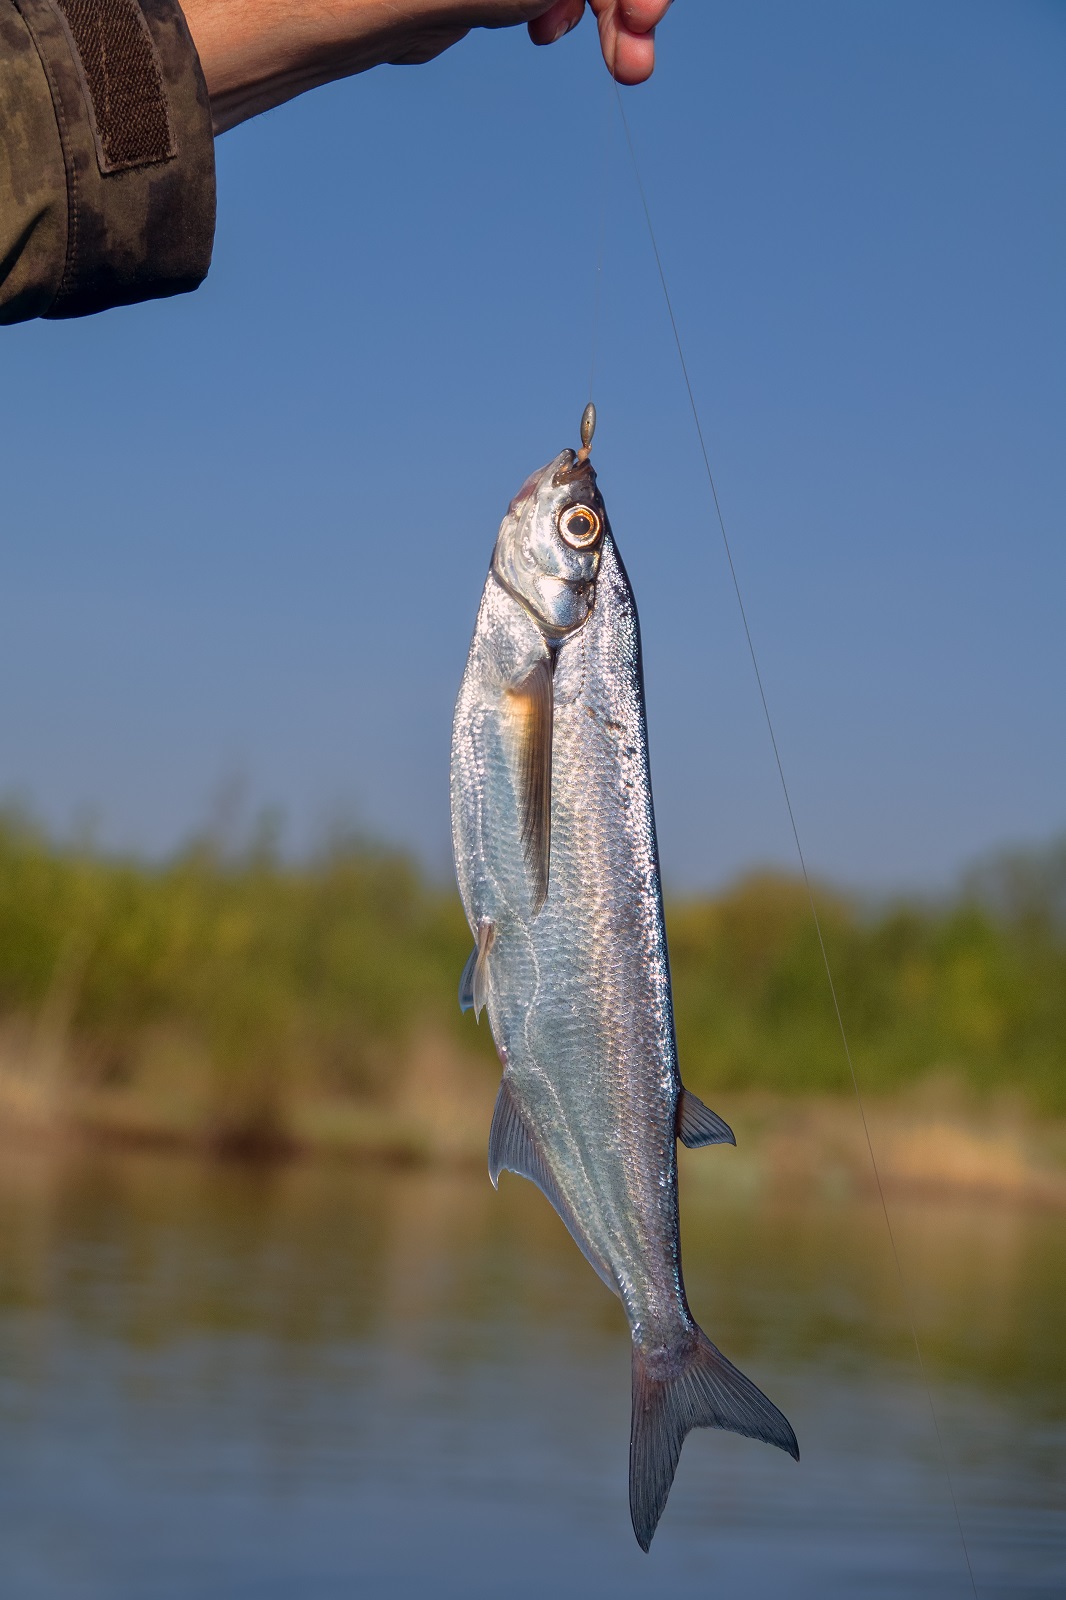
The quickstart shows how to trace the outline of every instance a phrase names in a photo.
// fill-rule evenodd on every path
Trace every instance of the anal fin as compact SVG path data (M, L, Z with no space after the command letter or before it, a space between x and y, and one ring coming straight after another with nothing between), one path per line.
M716 1144L736 1144L735 1136L728 1124L687 1089L682 1089L677 1108L677 1136L686 1147L695 1148Z
M558 1210L561 1203L554 1181L516 1103L505 1077L501 1082L496 1101L489 1139L489 1175L494 1187L498 1187L500 1172L507 1170L527 1178L539 1186Z
M563 1197L515 1099L506 1075L500 1083L489 1138L489 1175L494 1187L498 1187L499 1174L504 1170L511 1171L532 1181L551 1203L586 1258L613 1293L618 1292L616 1279L608 1266L597 1254L576 1223L571 1208Z

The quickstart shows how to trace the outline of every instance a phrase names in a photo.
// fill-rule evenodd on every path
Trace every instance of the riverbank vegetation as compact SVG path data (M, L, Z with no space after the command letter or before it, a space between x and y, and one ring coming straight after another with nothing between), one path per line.
M0 1123L11 1129L65 1128L234 1150L385 1146L403 1154L482 1150L498 1070L487 1029L458 1013L455 988L470 937L454 892L429 883L407 859L346 839L304 862L283 861L265 840L228 854L205 841L154 865L57 842L10 813L0 821ZM839 892L816 890L822 928L863 1089L875 1096L899 1095L936 1080L989 1107L1010 1099L1036 1117L1066 1114L1066 846L1065 841L1036 856L1003 856L975 872L947 899L870 905ZM828 1097L853 1092L804 887L786 876L757 873L714 897L676 901L668 909L680 1049L686 1080L714 1104L729 1096Z

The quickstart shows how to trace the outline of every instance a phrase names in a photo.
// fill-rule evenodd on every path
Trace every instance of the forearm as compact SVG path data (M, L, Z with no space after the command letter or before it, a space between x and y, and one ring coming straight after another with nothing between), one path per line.
M184 0L183 6L208 87L215 129L217 133L315 86L386 63L413 64L430 60L475 27L503 28L527 22L534 43L549 45L580 21L587 0ZM615 77L622 83L639 83L650 75L654 62L654 30L671 0L588 0L598 24L604 58Z
M183 6L208 87L216 133L314 87L392 61L426 59L458 40L467 29L438 22L427 5L399 5L381 0L314 0L311 4L290 0L183 0ZM427 47L427 33L437 34L436 48ZM455 4L435 8L454 17Z

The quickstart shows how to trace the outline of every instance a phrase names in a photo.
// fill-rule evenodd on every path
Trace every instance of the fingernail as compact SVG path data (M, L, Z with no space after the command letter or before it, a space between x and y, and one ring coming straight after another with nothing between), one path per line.
M579 19L573 18L568 21L564 21L559 27L553 36L551 43L557 42L563 37L571 31L576 26Z

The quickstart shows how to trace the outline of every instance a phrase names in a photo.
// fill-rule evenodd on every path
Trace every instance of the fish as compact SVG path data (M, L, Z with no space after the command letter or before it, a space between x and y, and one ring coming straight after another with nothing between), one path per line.
M503 1070L489 1136L489 1175L495 1187L503 1170L526 1176L543 1192L598 1275L623 1304L633 1341L629 1493L632 1526L642 1550L648 1551L672 1484L685 1436L695 1426L725 1429L778 1446L799 1460L797 1437L783 1414L705 1335L690 1311L683 1281L679 1233L677 1140L691 1147L736 1142L728 1125L681 1084L650 777L639 623L633 593L612 533L589 452L594 418L585 413L580 452L567 448L528 478L510 503L497 536L455 709L451 754L452 833L458 886L474 943L458 986L460 1005L487 1017Z

